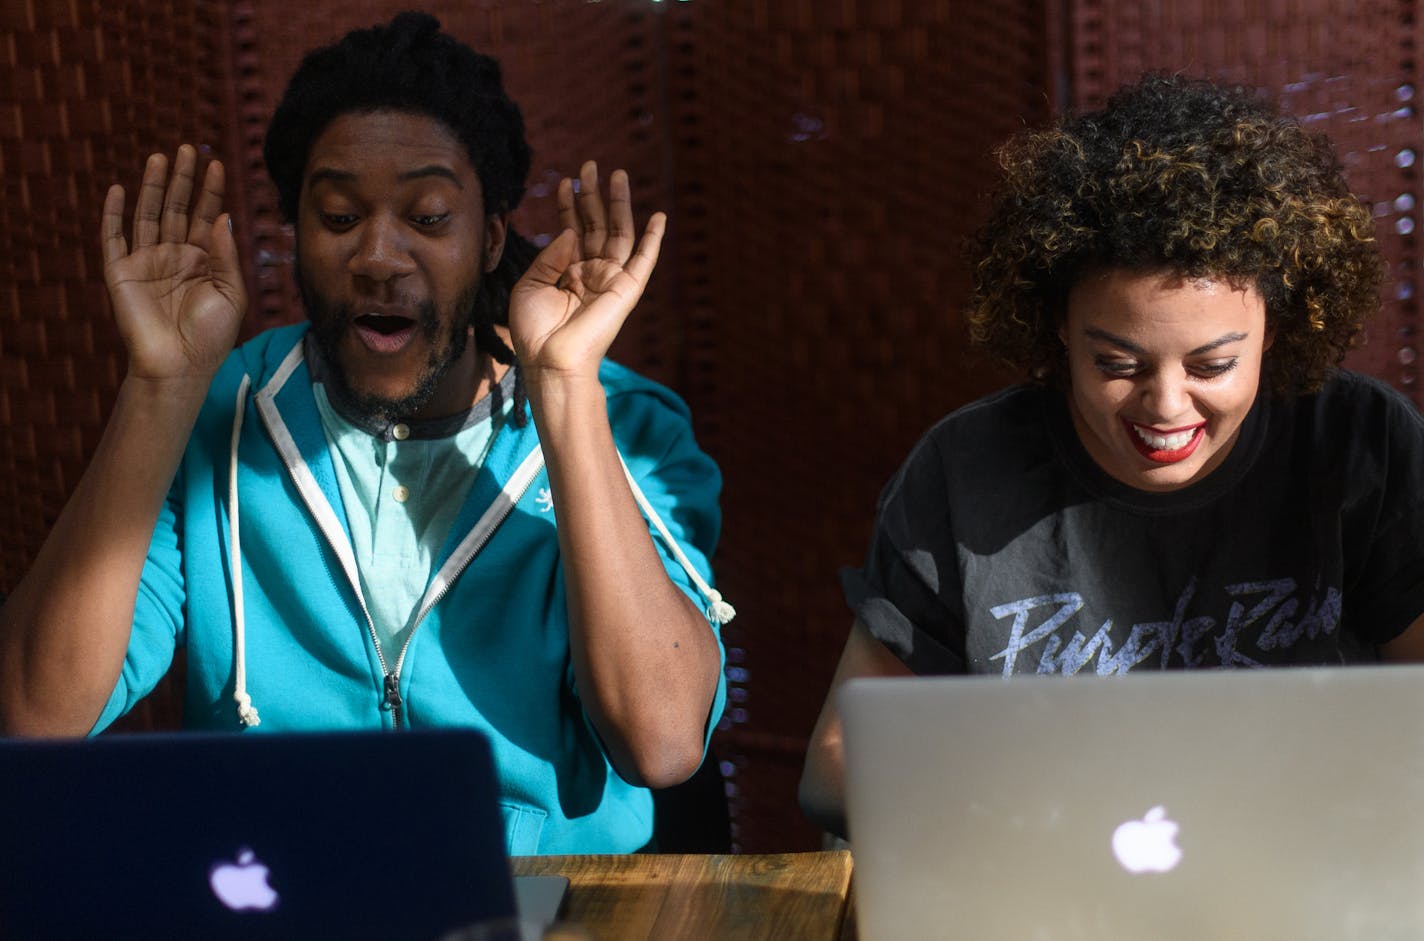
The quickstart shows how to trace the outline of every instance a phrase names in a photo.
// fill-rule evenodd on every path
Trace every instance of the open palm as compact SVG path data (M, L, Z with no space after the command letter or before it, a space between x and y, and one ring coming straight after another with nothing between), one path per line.
M123 233L124 190L115 184L106 195L101 223L105 280L114 308L118 328L129 354L129 374L152 380L210 379L233 345L248 302L227 217L220 214L224 188L223 166L214 160L207 169L195 206L191 206L195 179L196 151L186 144L178 150L170 179L166 158L156 154L149 158L135 207L132 251Z
M515 350L526 375L596 375L598 365L641 295L655 266L666 221L663 213L654 213L636 247L627 173L617 169L610 178L610 199L607 213L600 195L596 163L589 161L581 167L578 193L566 178L557 189L560 218L565 230L538 255L511 293L510 328Z

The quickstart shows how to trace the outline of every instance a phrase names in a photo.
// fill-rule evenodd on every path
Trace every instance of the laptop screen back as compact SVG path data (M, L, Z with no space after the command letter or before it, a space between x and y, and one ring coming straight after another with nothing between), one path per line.
M254 937L437 938L452 928L515 913L490 750L482 735L469 729L388 733L109 736L90 740L0 742L0 936L7 938L250 938Z
M848 682L838 703L845 728L848 821L856 869L856 903L862 939L901 938L1421 938L1424 930L1424 667L1360 667L1136 675L1113 678L935 678Z

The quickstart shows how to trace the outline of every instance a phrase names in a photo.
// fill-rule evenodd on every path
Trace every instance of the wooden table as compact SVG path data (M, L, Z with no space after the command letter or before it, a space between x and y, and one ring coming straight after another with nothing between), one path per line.
M642 941L648 939L704 939L837 941L854 936L849 920L849 892L852 864L849 851L768 855L591 855L516 857L512 862L515 874L550 874L566 876L571 881L563 919L585 927L597 941Z

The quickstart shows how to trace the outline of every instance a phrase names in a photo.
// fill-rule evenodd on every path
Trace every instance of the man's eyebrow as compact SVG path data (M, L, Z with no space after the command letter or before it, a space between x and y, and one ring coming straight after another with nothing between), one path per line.
M1139 355L1145 355L1146 351L1141 347L1108 331L1093 327L1084 327L1084 333L1088 337L1115 345ZM1210 352L1222 346L1247 339L1248 334L1240 332L1231 332L1189 351L1187 355L1199 355Z
M397 179L402 182L431 177L439 177L447 179L463 190L463 184L454 171L445 166L434 164L411 169L398 175ZM309 186L324 182L333 182L346 183L353 182L358 178L354 172L327 167L319 167L311 172L307 181Z
M326 167L319 167L311 172L307 179L307 186L313 186L318 183L330 181L335 182L350 182L356 180L356 175L352 172Z
M448 167L437 164L433 164L402 172L397 178L403 182L428 177L442 177L447 179L463 190L463 184L454 171Z

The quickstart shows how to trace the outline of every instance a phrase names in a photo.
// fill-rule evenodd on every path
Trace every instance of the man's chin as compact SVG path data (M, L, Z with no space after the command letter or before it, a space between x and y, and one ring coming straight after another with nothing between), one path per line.
M327 356L333 380L349 410L380 423L414 418L429 404L464 348L464 344L453 344L439 352L411 349L396 358L374 357L348 333L328 343L332 351Z
M378 389L380 390L357 388L350 390L350 398L353 405L363 413L373 418L388 421L411 418L426 405L431 396L414 389L406 389L397 393L392 390Z

